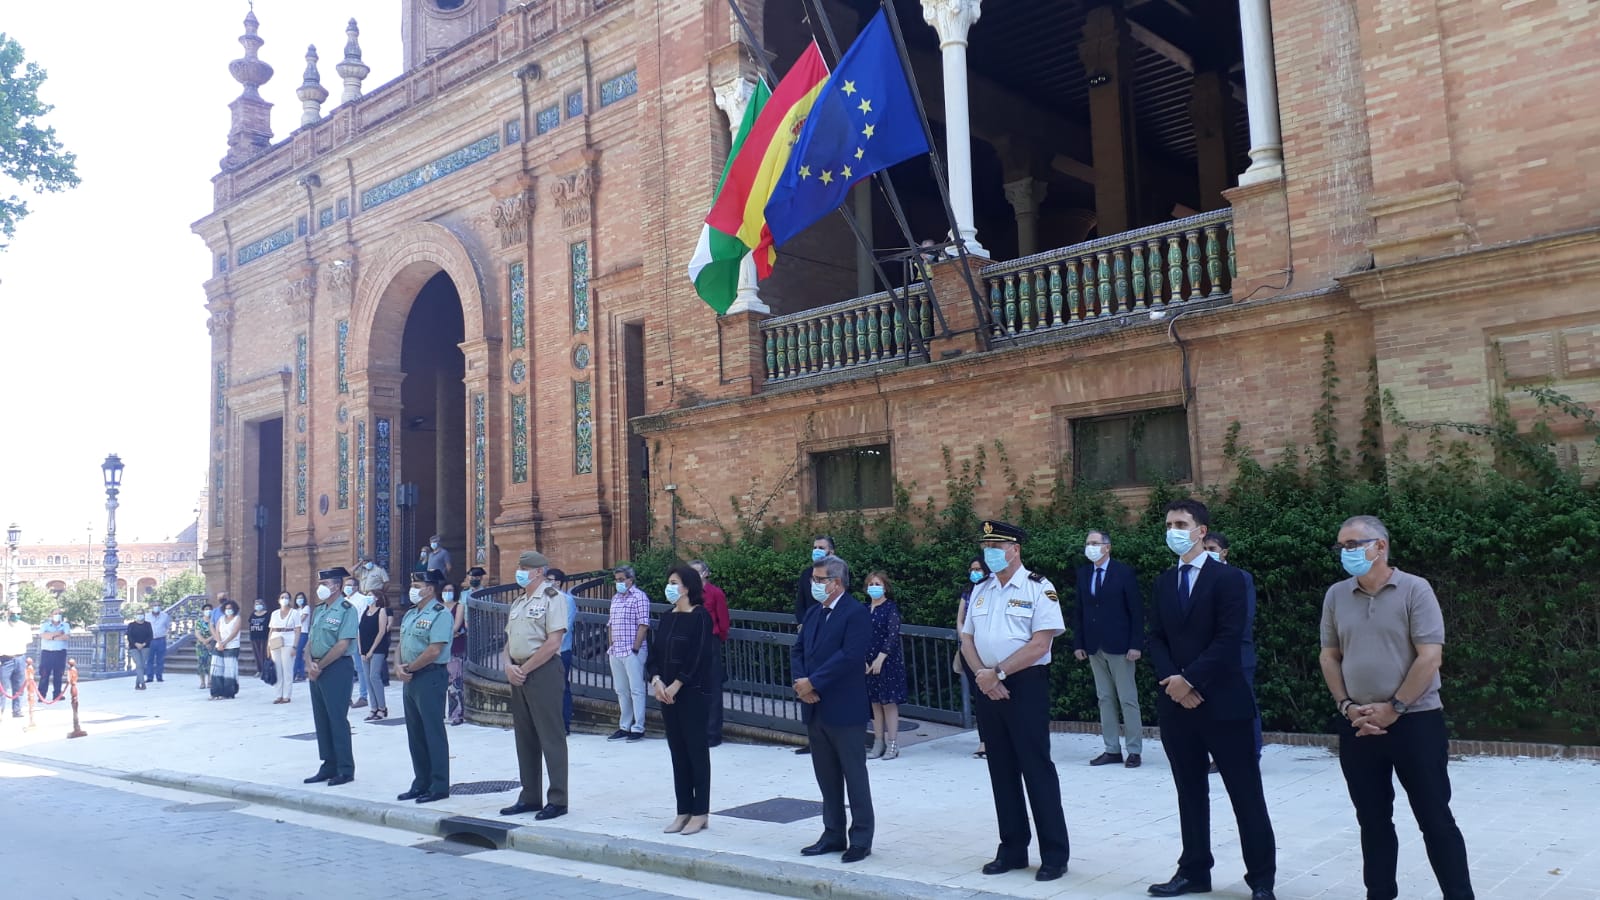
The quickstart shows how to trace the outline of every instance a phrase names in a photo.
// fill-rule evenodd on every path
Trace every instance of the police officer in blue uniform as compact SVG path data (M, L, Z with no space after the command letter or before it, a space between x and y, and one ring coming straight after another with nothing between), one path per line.
M326 782L332 787L353 781L354 762L350 728L348 722L354 671L350 651L358 638L360 614L349 601L339 596L339 590L349 574L343 566L319 571L318 604L313 611L304 658L310 689L321 766L316 774L304 780L308 784Z
M990 576L972 590L961 635L963 657L974 675L976 710L984 740L1000 838L996 858L981 869L988 876L1028 867L1029 806L1037 829L1041 863L1035 877L1039 881L1057 880L1066 873L1070 850L1057 772L1050 755L1049 666L1053 639L1064 631L1064 620L1054 586L1046 577L1023 567L1019 547L1026 538L1025 530L1005 522L984 521L979 539Z
M449 797L449 750L444 718L445 696L448 679L446 667L451 658L450 644L454 629L454 614L439 600L438 593L447 580L440 569L414 574L410 594L411 606L401 623L399 652L394 669L394 677L403 683L404 718L414 775L410 789L396 798L422 804Z

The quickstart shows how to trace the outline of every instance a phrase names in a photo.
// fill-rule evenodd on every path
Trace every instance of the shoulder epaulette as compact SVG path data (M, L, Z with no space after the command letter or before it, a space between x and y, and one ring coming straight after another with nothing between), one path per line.
M1037 571L1030 571L1028 576L1029 580L1036 582L1044 582L1046 579L1044 575Z
M354 609L353 604L350 603L348 599L344 599L346 600L341 600L341 607L345 609Z

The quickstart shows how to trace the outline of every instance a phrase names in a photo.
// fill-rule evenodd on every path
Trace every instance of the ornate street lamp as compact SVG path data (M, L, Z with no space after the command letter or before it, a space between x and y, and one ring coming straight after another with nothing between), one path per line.
M93 672L99 678L126 675L123 649L126 626L120 611L121 602L117 590L117 570L118 564L115 517L122 474L124 466L118 455L113 453L107 457L102 466L106 493L107 525L104 562L105 567L101 614L95 627L96 635Z

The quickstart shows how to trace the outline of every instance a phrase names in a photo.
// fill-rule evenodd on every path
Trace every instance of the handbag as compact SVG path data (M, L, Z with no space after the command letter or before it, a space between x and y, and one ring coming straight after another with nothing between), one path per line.
M269 652L276 651L283 648L284 642L281 633L277 633L270 636L267 643L267 648Z
M275 685L277 681L276 665L270 660L266 660L261 675L261 680L268 685Z

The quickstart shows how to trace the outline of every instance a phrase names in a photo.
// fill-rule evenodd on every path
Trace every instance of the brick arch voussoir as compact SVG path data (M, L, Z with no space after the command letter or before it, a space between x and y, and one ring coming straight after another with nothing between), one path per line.
M376 354L382 358L397 359L400 338L413 300L425 282L440 270L450 277L460 297L467 341L489 336L481 271L465 243L450 228L432 222L410 225L390 237L372 257L381 261L360 273L350 321L353 334L364 336L351 342L349 364L352 371L364 371L372 362L375 344L393 345L390 352Z

